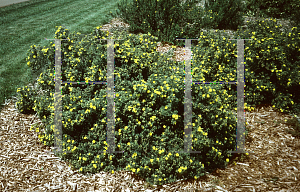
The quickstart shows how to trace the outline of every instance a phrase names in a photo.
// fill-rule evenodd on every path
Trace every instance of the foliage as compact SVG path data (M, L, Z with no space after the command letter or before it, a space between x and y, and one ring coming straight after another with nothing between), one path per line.
M240 0L207 0L209 1L205 1L205 10L208 12L210 9L212 13L216 13L216 15L211 19L216 23L215 27L212 28L216 29L220 29L222 30L224 29L237 30L239 25L243 24L244 20L243 15L245 14L246 8L245 4Z
M291 18L293 15L298 14L299 16L299 9L300 1L298 0L247 0L247 9L257 12L256 11L257 8L260 8L260 10L263 14L264 17L269 17L278 18L276 19L282 18L286 19Z
M300 27L300 11L299 13L300 7L300 3L299 1L295 1L298 3L294 3L290 6L292 6L291 10L292 8L291 15L290 19L293 27L294 26Z
M246 65L245 80L246 84L245 93L247 103L251 105L265 103L270 103L273 107L278 109L282 112L288 113L288 111L298 114L300 110L299 97L297 97L297 92L300 87L300 73L299 75L300 67L299 63L300 57L300 37L299 28L295 27L291 29L283 29L276 19L273 18L269 19L264 19L252 22L249 24L249 28L245 31L237 31L235 38L239 37L242 39L254 39L250 41L245 41L245 55Z
M62 126L64 144L63 149L72 153L60 155L63 159L68 159L76 169L83 173L95 173L101 171L116 171L124 169L134 172L153 184L162 184L175 181L182 178L197 178L219 167L225 167L232 155L227 151L235 149L236 117L232 112L235 106L230 100L226 101L232 95L228 95L228 87L217 84L207 85L192 85L193 113L192 124L193 151L201 151L201 154L189 153L175 153L183 150L184 94L184 62L171 61L172 51L166 55L161 54L155 51L157 38L149 33L145 35L121 35L112 39L122 39L115 43L115 112L116 116L115 129L115 135L116 151L126 151L122 154L106 154L107 147L106 136L107 114L106 85L72 85L66 84L62 86L63 104ZM64 28L59 28L55 36L59 39L70 38L71 40L62 43L62 81L106 81L107 69L106 41L98 41L97 39L108 39L108 34L97 29L89 36L82 36L68 33ZM50 44L51 48L47 49L47 69L40 75L38 86L49 91L37 97L34 108L46 126L45 131L40 137L41 141L48 145L53 145L53 133L54 105L53 101L54 87L53 75L54 71L53 48L54 44ZM30 65L38 64L39 56L37 56ZM173 69L178 69L175 73Z
M197 0L186 0L184 3L180 0L142 0L132 1L122 0L118 5L118 9L115 13L111 13L114 17L117 15L130 25L129 32L135 34L148 32L158 37L158 41L161 41L171 43L175 45L184 46L184 41L175 41L176 38L196 38L198 32L200 28L208 28L214 25L211 20L212 16L208 11L205 15L205 12L201 6L197 6L195 5L201 1ZM192 43L195 44L195 41Z
M16 103L16 107L20 113L27 114L34 114L35 112L33 108L34 106L34 102L37 96L37 95L36 91L32 89L33 88L27 86L23 86L23 87L18 89L17 91L18 95L17 96L18 100Z

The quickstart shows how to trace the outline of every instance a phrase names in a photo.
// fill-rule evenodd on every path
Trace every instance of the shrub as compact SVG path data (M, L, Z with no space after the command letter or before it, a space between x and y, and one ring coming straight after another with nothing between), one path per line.
M59 155L63 159L68 159L76 169L83 173L95 173L101 171L129 170L146 179L148 183L161 185L183 178L188 179L197 178L214 169L226 166L232 156L228 151L235 149L236 119L232 112L236 104L231 102L229 92L230 86L216 84L208 85L192 85L193 113L192 123L193 127L192 135L193 151L203 151L199 154L191 153L173 153L183 150L184 116L184 62L171 61L172 51L166 55L156 52L157 38L149 34L113 36L112 39L124 39L115 42L115 112L116 116L115 129L115 135L116 151L126 151L122 154L116 154L100 153L107 150L106 133L107 122L106 118L107 108L105 85L62 85L62 112L63 150L72 152ZM106 39L109 35L97 29L89 36L83 36L66 33L64 28L59 28L56 33L55 38L61 39L70 38L71 40L62 42L62 81L106 81L107 61L106 50L107 42L96 40L98 38ZM41 141L48 145L53 145L53 133L54 105L53 101L54 87L53 75L54 71L54 60L48 55L47 69L41 74L38 85L49 92L37 97L35 109L45 122L45 133L40 137ZM39 55L32 63L38 63ZM195 64L194 68L201 68ZM176 73L172 69L177 69Z
M37 96L37 94L35 90L30 87L26 86L21 87L23 88L18 88L17 93L18 93L17 98L18 98L16 103L16 107L20 113L25 114L33 114L35 113L33 108L34 106L34 102Z
M27 64L31 68L34 73L38 71L44 67L45 66L45 62L47 62L46 56L50 48L44 49L39 45L37 46L33 45L33 47L32 45L28 51L27 55L28 57L26 58ZM39 57L39 59L38 60L35 58ZM51 57L51 56L49 57L54 58L53 56Z
M212 13L216 13L212 18L215 24L214 29L219 29L223 30L224 29L237 30L238 26L242 25L244 21L244 17L241 16L245 15L246 7L244 3L243 4L241 0L207 0L209 1L205 1L205 10L207 11L211 10Z
M275 19L269 20L265 19L261 21L255 21L249 24L247 31L241 31L240 27L232 39L254 39L251 41L245 40L244 58L245 64L245 109L252 110L256 105L263 104L270 104L282 112L287 113L291 112L297 114L300 112L299 97L297 97L297 92L300 88L299 61L299 28L295 27L291 29L283 29ZM222 31L217 30L213 33L209 32L201 32L198 45L193 49L195 57L191 63L201 64L198 68L192 67L195 75L193 77L194 81L223 81L227 82L236 80L237 42L233 41ZM229 95L235 95L236 85L231 85L232 89ZM235 102L233 99L231 103Z
M267 17L278 18L276 19L282 18L287 19L293 16L294 14L299 12L299 7L300 3L299 0L251 0L247 0L247 9L249 9L256 12L256 8L260 8L260 12L262 13L262 16Z
M295 1L298 3L294 3L290 6L292 6L291 10L292 8L290 19L292 23L292 26L295 26L300 27L300 13L299 11L300 7L300 3L299 1Z
M115 13L109 14L113 17L121 17L124 21L130 25L129 32L137 34L140 33L150 33L158 37L158 41L161 41L171 43L175 45L184 46L184 41L175 41L175 38L197 38L198 32L200 28L208 28L214 24L210 21L212 16L204 12L202 7L195 5L201 1L197 0L186 0L184 3L180 0L159 0L161 1L153 0L146 0L128 1L123 0L118 4L118 8ZM195 41L192 42L195 44Z
M248 29L245 31L237 31L235 38L239 37L242 39L254 39L251 41L245 41L245 59L246 63L245 68L245 80L246 84L245 93L245 98L248 104L252 105L256 104L269 103L281 111L286 113L290 112L297 113L300 111L300 107L298 93L300 86L300 74L299 76L300 67L299 63L300 57L300 37L299 28L295 27L281 31L282 27L275 18L263 19L260 21L255 21L250 23Z

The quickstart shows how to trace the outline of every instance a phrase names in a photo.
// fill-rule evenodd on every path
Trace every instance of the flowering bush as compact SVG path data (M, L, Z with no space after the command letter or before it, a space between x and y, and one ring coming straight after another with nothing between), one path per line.
M172 52L166 55L156 52L157 39L149 33L145 35L124 35L112 39L123 39L115 42L115 135L116 151L125 151L121 154L112 154L106 153L107 147L106 136L107 114L106 85L62 85L63 105L62 125L63 137L63 150L72 152L59 155L64 159L68 159L76 169L83 173L104 171L131 170L153 184L161 184L175 181L181 178L196 178L204 175L206 171L211 171L217 168L226 166L231 158L230 150L235 150L236 118L232 112L236 104L226 99L232 97L228 92L228 87L224 85L192 85L193 112L192 125L192 141L193 151L199 151L203 153L175 153L184 149L184 123L184 62L178 62L170 60ZM106 81L107 61L106 50L107 42L95 40L98 38L107 39L109 35L97 29L89 36L80 36L80 34L68 34L61 26L54 37L62 40L69 37L70 41L62 41L62 81ZM54 59L48 61L47 69L40 75L38 86L48 91L43 95L38 95L34 107L45 126L45 132L39 136L42 142L47 145L53 145L54 99ZM46 53L51 53L54 48L53 43ZM47 58L51 58L49 54Z
M272 18L259 21L255 21L248 24L248 29L243 31L239 28L232 39L253 39L252 41L244 40L245 82L245 97L246 109L251 110L255 105L264 104L270 104L282 112L288 113L290 112L298 114L300 111L299 97L297 97L297 92L300 87L300 73L299 57L300 45L299 28L295 27L291 29L285 29L279 24L277 20ZM193 48L195 57L191 63L201 63L200 68L193 68L193 79L196 81L223 81L227 82L232 81L236 81L236 71L237 43L227 36L221 31L217 30L213 33L209 32L201 32L198 45ZM233 94L237 87L232 85L232 92L229 94Z
M34 106L34 102L36 98L37 94L35 90L30 87L26 86L21 87L23 88L18 88L17 93L18 93L17 98L18 96L18 100L16 103L16 107L20 113L27 114L34 114L35 112L33 108Z
M247 103L251 105L266 103L270 104L281 111L286 113L290 112L298 114L300 111L300 101L298 96L298 91L300 88L300 53L300 28L294 27L291 29L283 29L276 19L272 18L270 19L263 19L260 21L255 21L249 24L248 30L242 31L238 30L235 37L240 36L241 39L254 39L251 41L245 41L245 56L246 63L245 80L246 84L245 93Z

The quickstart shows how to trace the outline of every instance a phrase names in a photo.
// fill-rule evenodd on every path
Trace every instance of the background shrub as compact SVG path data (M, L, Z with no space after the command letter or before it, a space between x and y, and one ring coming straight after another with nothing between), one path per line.
M246 1L247 6L246 6L248 10L250 10L256 13L257 8L260 8L261 16L266 17L271 17L279 19L279 18L288 19L292 17L294 15L299 13L299 9L300 1L298 0L248 0ZM294 19L298 19L299 20L298 18L294 17Z
M211 13L215 13L217 14L213 14L212 21L212 23L215 23L214 29L222 29L237 30L238 26L242 25L244 21L244 17L246 10L246 5L240 0L209 0L205 1L205 9L207 13L211 9Z
M290 18L292 25L293 26L295 26L300 27L300 14L299 9L300 11L300 1L297 1L295 0L291 5L292 8L291 7L291 11L292 9Z
M208 28L214 25L211 19L211 15L205 12L201 6L196 6L201 0L188 0L184 1L178 0L142 0L132 1L122 0L120 3L116 12L109 14L113 17L121 17L124 21L130 25L129 32L137 34L140 33L150 33L158 37L158 41L167 42L175 45L184 46L184 41L175 41L175 38L198 38L197 34L200 28ZM197 41L192 41L193 45L197 45Z

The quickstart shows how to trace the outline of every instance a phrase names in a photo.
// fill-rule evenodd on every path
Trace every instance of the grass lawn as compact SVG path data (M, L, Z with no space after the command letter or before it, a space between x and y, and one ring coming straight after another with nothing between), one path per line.
M50 1L44 0L32 0L1 8L0 9L0 32L1 43L0 52L1 57L0 62L0 110L2 109L5 100L17 95L16 92L17 88L34 82L38 74L32 74L30 67L27 66L26 62L27 52L31 45L40 45L45 46L49 44L49 40L44 39L53 39L56 31L55 26L63 25L72 32L74 31L83 34L90 34L95 27L108 23L111 18L106 17L110 11L114 11L118 2L119 1L93 0L54 0Z

